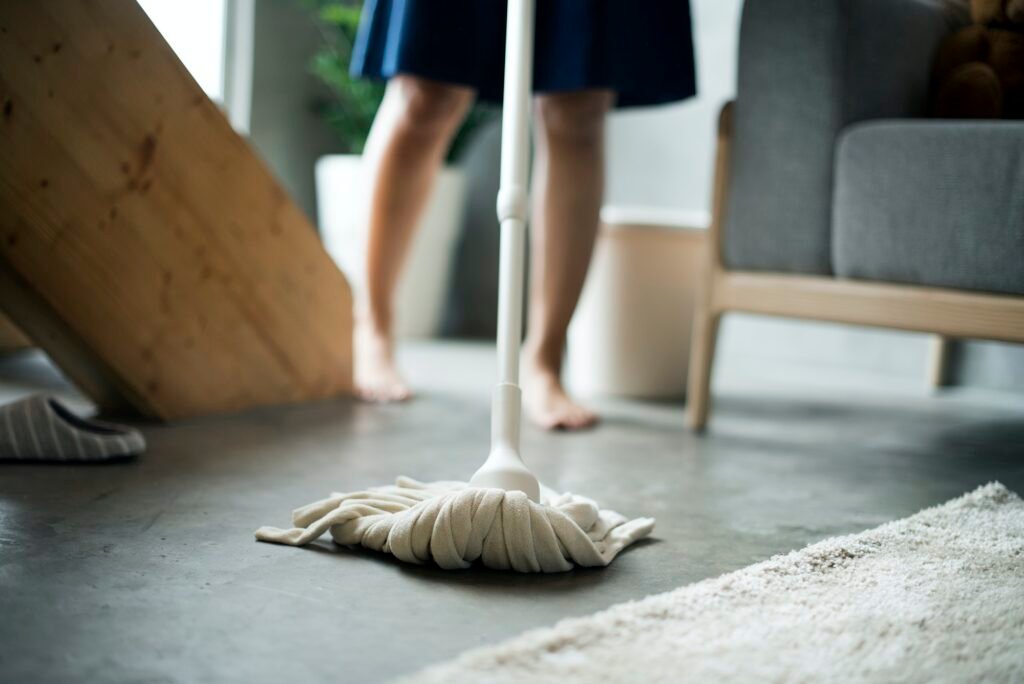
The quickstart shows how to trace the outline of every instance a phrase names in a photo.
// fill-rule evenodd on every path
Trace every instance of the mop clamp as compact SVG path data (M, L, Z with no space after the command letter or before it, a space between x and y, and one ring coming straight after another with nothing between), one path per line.
M540 502L540 488L539 481L525 465L519 453L521 402L521 390L517 385L509 383L499 383L495 388L492 400L492 416L491 427L492 431L491 450L484 465L474 474L469 483L471 487L502 489L506 491L522 491L531 501Z
M528 213L528 194L524 186L512 185L500 188L497 196L496 207L498 220L502 223L511 219L520 221L525 223Z

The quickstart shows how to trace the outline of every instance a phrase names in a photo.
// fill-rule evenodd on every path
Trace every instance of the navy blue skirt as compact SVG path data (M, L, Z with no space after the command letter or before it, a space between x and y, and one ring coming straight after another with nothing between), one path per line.
M688 0L536 0L534 91L543 93L602 88L617 92L617 107L652 105L685 99L697 92L690 10ZM353 75L384 80L400 72L474 88L481 100L500 103L502 94L506 3L499 0L366 0L351 66Z

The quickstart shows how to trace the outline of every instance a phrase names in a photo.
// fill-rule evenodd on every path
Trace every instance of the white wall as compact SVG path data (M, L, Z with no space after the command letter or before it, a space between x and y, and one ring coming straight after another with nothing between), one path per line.
M253 69L249 131L249 140L296 202L315 223L317 215L313 165L320 156L338 151L340 144L336 135L311 106L317 97L330 97L325 88L309 71L309 61L320 46L322 38L311 13L303 3L292 0L255 0L253 23Z
M226 0L139 0L140 5L208 96L219 102L224 99L224 79Z
M609 171L606 204L614 206L638 206L689 212L707 210L710 202L714 133L719 108L734 95L736 47L741 0L695 0L691 3L697 52L698 96L685 102L644 109L624 110L611 116L608 140Z

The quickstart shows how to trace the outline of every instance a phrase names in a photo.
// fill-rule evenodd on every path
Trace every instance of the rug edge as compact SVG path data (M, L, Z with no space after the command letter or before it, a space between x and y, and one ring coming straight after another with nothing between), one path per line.
M649 595L642 598L618 603L601 610L582 616L564 618L551 625L529 629L519 634L488 645L472 648L452 658L432 664L394 680L394 684L410 684L427 681L452 667L462 664L468 665L481 656L495 650L523 649L530 650L558 638L563 633L602 616L626 610L642 610L645 603L653 603L666 596L700 587L727 583L741 573L770 571L801 555L812 554L815 550L842 549L855 540L862 541L865 536L891 531L893 527L911 525L939 512L969 506L992 504L1003 506L1016 504L1024 505L1021 496L998 481L993 480L952 499L921 509L914 513L858 532L830 537L789 552L776 554L765 560L719 575L683 585L667 591Z

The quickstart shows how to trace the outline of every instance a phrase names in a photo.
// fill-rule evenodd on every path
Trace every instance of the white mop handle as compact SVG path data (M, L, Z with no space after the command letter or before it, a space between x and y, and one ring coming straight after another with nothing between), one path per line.
M499 384L518 385L520 342L522 322L527 212L531 85L532 80L534 0L508 0L502 131L500 187L497 200L497 212L501 227L497 345L499 368Z

